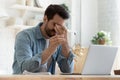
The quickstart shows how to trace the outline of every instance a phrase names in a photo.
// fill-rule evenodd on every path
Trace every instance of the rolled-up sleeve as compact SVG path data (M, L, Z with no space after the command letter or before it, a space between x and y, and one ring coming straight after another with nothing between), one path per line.
M31 46L31 42L29 38L29 35L26 34L28 33L23 32L19 33L16 37L15 48L15 55L16 61L18 64L19 69L20 67L20 71L21 73L25 70L32 72L37 72L41 69L39 69L41 64L41 53L39 53L33 56L33 54L32 50L30 46Z
M61 71L64 73L72 73L74 69L74 64L73 60L74 56L71 50L69 53L69 57L67 58L61 53L61 49L57 50L59 51L59 54L57 60L59 66Z

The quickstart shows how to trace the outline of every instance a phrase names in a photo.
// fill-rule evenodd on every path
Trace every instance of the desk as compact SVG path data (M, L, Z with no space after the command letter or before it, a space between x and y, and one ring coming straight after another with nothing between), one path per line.
M0 75L0 80L120 80L120 76L101 76L93 75L89 76L77 75L5 75L7 76L3 75Z

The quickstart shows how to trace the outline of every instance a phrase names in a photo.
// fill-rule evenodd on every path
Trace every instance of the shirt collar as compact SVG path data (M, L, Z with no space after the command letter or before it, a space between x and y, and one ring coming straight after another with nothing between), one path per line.
M39 39L45 39L41 32L40 28L43 23L39 23L36 27L36 38Z

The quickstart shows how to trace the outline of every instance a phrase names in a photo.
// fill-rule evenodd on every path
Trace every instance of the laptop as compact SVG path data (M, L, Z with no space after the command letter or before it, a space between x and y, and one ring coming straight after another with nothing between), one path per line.
M89 48L88 54L86 58L85 65L84 63L83 69L81 74L88 75L110 75L112 71L113 65L118 51L118 47L116 46L101 45L91 45Z
M86 55L86 59L81 73L74 73L70 74L68 72L67 75L110 75L112 71L113 65L118 51L118 47L116 46L101 45L90 45L87 56ZM66 74L62 73L65 75L66 75Z

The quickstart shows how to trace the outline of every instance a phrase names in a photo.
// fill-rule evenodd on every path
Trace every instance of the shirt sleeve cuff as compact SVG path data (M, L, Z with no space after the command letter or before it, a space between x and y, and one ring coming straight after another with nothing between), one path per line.
M36 55L35 55L33 59L33 61L35 61L39 63L39 66L41 66L42 56L41 58L41 53L40 53Z
M59 57L62 59L66 59L69 64L71 64L73 60L74 56L74 53L73 55L72 51L69 52L69 57L67 59L62 53Z
M33 58L35 62L36 61L39 62L39 66L41 67L42 66L46 66L47 62L43 64L41 64L42 59L41 54L42 53L38 54Z

